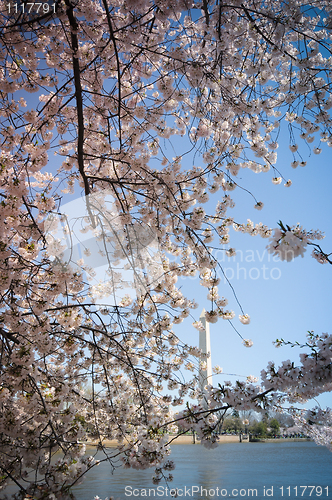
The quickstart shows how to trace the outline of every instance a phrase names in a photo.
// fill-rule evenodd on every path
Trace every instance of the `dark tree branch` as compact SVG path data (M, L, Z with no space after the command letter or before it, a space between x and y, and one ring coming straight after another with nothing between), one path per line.
M77 156L79 171L84 183L85 196L90 195L89 183L84 171L84 124L83 103L81 79L81 73L79 65L78 52L78 39L77 34L79 27L73 12L73 7L70 2L70 0L65 0L67 8L66 12L67 14L71 29L71 41L73 53L73 66L76 102L77 108L78 131L77 148Z

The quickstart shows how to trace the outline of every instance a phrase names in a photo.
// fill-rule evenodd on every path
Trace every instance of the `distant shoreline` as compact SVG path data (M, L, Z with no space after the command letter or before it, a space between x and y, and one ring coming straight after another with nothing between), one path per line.
M195 443L193 443L193 436L189 435L171 436L170 434L169 439L171 445L194 444L200 444L200 440L195 437ZM267 442L300 442L313 441L309 438L254 438L250 443ZM240 443L239 435L220 435L219 438L218 443ZM106 439L102 441L103 447L117 447L119 443L115 440ZM99 446L98 442L91 439L83 443L89 446ZM249 443L248 439L243 439L241 444L245 443Z
M301 442L314 441L310 438L302 437L304 438L255 438L251 441L249 442Z

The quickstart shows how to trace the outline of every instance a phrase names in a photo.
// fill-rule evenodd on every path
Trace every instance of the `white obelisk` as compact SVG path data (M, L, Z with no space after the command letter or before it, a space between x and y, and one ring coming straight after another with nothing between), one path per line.
M212 384L212 367L211 356L210 333L210 326L205 317L205 310L204 308L200 316L200 322L204 325L204 330L199 332L199 347L204 354L209 354L209 356L206 360L206 369L204 370L200 368L199 371L199 383L200 389L204 392L205 385Z

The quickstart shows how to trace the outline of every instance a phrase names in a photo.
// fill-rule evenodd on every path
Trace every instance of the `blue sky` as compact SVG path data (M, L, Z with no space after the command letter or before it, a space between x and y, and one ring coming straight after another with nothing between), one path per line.
M252 339L255 345L246 349L228 321L221 320L210 326L211 334L212 366L218 364L223 368L225 374L258 375L271 359L279 364L282 360L291 359L297 363L300 349L287 347L275 348L272 342L281 337L286 340L304 342L307 330L313 330L317 333L331 332L331 268L329 264L322 265L310 256L313 247L309 247L303 258L299 257L290 263L282 262L268 254L266 248L268 240L231 231L230 245L238 250L238 255L231 259L223 258L223 265L244 311L251 316L251 324L243 326L238 320L239 308L229 286L222 280L219 286L219 295L229 298L229 306L237 313L233 323L243 337ZM327 237L320 242L323 249L328 253L332 250L331 218L332 208L331 186L332 182L332 149L324 144L320 155L310 154L305 143L300 143L302 152L308 151L306 167L291 168L290 164L293 159L286 134L282 134L276 166L287 180L291 178L293 185L287 188L283 184L275 185L271 182L273 172L256 174L248 170L240 170L238 181L265 204L262 211L254 210L252 197L237 189L231 194L237 204L229 213L239 222L244 223L248 217L256 223L261 221L273 229L280 219L286 224L292 225L299 222L305 229L321 229ZM193 343L198 342L198 332L191 327L190 319L175 330L183 340ZM206 290L197 283L193 295L201 307L194 312L197 320L203 307L209 310L209 302L206 298ZM332 406L331 393L317 398L322 406ZM235 378L227 375L217 375L214 380L221 381ZM193 291L193 282L183 286L184 290Z

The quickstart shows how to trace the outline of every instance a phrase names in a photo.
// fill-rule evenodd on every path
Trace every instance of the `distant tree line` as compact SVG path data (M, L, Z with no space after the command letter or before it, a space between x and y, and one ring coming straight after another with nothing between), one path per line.
M294 425L294 421L289 415L279 414L264 415L262 419L257 415L255 413L248 416L239 414L240 413L235 411L231 414L226 416L220 424L220 433L234 433L238 434L243 433L259 437L272 437L280 434L280 429L290 427Z

